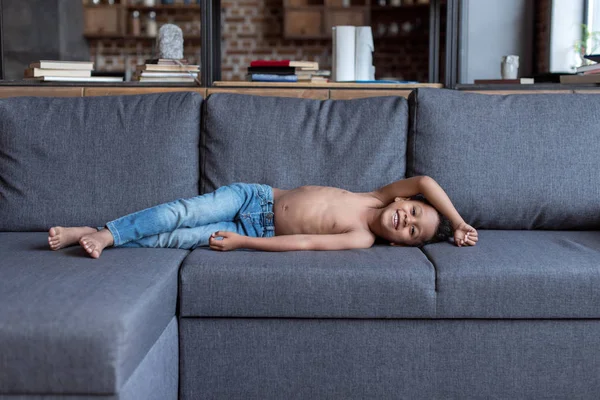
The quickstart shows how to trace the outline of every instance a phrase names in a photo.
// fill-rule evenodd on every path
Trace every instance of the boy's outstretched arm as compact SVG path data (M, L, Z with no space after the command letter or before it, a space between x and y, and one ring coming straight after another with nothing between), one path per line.
M382 187L370 193L378 198L385 205L392 203L397 197L406 198L414 196L422 193L422 181L429 177L422 176L418 176L397 181Z
M240 235L232 232L218 231L213 234L209 240L209 247L214 250L225 251L243 248L267 251L322 250L339 250L363 248L370 248L374 241L374 237L370 233L357 231L340 234L306 235L285 235L266 238L249 237ZM220 236L221 240L217 239Z

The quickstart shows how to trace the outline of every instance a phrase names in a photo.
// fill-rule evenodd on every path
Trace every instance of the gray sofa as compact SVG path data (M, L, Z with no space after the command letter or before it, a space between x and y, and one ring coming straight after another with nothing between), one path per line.
M88 98L17 98L0 100L0 399L397 399L468 399L597 398L600 390L600 142L595 131L600 122L596 95L529 95L493 96L421 88L408 99L388 97L346 101L328 101L217 94L204 101L194 93ZM51 225L99 225L123 214L170 200L197 195L236 181L261 182L284 188L305 184L332 185L365 192L402 177L429 174L445 188L463 217L481 232L478 246L466 249L442 242L420 248L400 248L379 244L368 250L273 253L242 250L221 254L201 247L192 251L169 249L108 249L95 261L77 247L50 252L46 232Z

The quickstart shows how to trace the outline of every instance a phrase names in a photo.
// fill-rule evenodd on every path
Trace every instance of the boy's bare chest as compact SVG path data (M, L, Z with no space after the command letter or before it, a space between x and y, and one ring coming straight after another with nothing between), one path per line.
M366 208L373 206L375 200L363 194L352 193L341 189L328 187L307 186L283 192L275 199L275 229L277 235L290 234L333 234L342 233L354 230L368 229L362 217Z

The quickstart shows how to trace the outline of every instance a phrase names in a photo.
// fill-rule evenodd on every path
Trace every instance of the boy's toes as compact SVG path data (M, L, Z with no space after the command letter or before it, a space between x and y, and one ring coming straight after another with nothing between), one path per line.
M82 247L89 253L91 253L90 246L91 248L91 244L84 238L81 238L79 242Z
M93 240L87 239L84 237L82 238L81 238L79 242L80 244L89 255L93 258L99 258L101 254L102 250L102 248L97 245Z

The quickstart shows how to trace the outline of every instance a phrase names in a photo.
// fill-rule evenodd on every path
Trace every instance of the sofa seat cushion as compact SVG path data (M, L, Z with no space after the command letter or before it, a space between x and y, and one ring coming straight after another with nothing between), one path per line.
M304 185L319 185L340 187L353 191L370 191L405 177L406 140L408 125L408 104L406 99L401 97L379 97L351 100L320 100L256 96L224 93L210 95L205 103L203 140L201 154L203 164L201 178L201 192L206 193L235 182L251 182L262 183L286 189Z
M188 251L171 249L106 249L99 260L91 259L79 246L55 251L48 250L47 235L43 233L0 233L0 394L37 394L71 395L76 394L114 394L122 387L174 317L176 309L178 268Z
M275 253L244 250L222 253L203 248L196 249L185 259L180 275L180 313L182 317L288 317L311 318L416 318L433 316L435 299L434 280L435 276L433 267L418 248L400 248L387 245L377 245L370 249L320 252L315 251Z
M480 230L479 243L474 247L460 248L444 243L425 246L424 251L437 270L437 316L441 318L600 318L600 231L492 231Z

